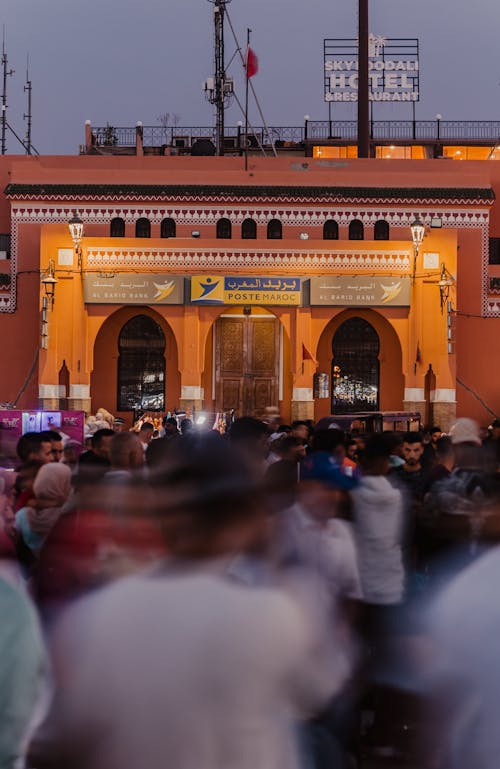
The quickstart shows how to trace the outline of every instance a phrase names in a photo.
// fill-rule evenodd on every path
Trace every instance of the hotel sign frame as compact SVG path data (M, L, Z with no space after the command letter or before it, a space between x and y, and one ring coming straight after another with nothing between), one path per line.
M369 34L369 98L371 102L382 103L414 103L420 100L419 62L419 38L388 38ZM358 42L356 38L324 38L324 98L326 102L344 103L358 102Z

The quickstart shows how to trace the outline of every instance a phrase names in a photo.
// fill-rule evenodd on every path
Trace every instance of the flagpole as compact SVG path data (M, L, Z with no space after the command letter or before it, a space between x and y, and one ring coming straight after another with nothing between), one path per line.
M248 169L248 115L249 93L249 83L248 68L249 56L250 36L251 30L247 27L247 37L246 60L245 70L246 78L245 103L245 133L244 140L245 144L244 148L245 166L245 171L249 170Z

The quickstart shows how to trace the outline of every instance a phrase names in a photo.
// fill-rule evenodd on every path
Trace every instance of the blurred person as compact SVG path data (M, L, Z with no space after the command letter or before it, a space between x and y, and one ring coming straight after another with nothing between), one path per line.
M78 441L71 439L64 444L63 449L62 462L68 465L72 469L76 469L78 464L79 458L82 452L82 444Z
M144 422L141 426L138 434L145 453L153 438L155 429L153 424L149 422Z
M109 449L111 440L116 433L109 428L103 428L96 431L90 438L90 448L81 454L78 461L79 465L89 464L102 466L106 468L110 467Z
M21 576L16 558L15 537L15 516L14 509L16 473L11 471L0 468L0 576L18 585L21 581Z
M171 417L165 416L162 421L162 426L163 434L159 437L173 437L179 435L179 431L176 418L175 417Z
M37 460L31 460L22 464L18 469L15 482L15 501L14 508L15 512L28 504L30 499L34 498L33 486L35 478L43 463Z
M404 623L402 615L405 592L405 572L403 554L404 504L402 492L392 484L388 478L393 440L386 433L374 433L367 439L361 462L361 475L358 486L352 491L354 530L363 596L358 627L365 646L364 664L360 666L360 684L364 684L363 696L360 702L361 720L369 724L363 731L364 746L374 754L393 755L397 745L399 750L404 728L399 712L401 697L396 694L394 684L388 687L384 684L392 670L400 642L401 627Z
M442 435L442 429L436 425L429 428L429 440L425 444L422 459L423 465L430 469L433 467L437 460L437 443Z
M357 480L346 476L332 457L325 453L315 451L302 460L295 504L282 512L282 545L287 559L295 559L319 574L326 587L325 597L328 597L328 612L336 612L338 599L359 599L362 593L353 537L349 523L337 518L345 493L356 486Z
M435 454L435 458L432 466L429 472L426 490L431 489L434 483L448 477L454 469L455 463L455 456L454 445L451 437L447 435L443 435L436 440Z
M489 429L489 435L482 441L484 459L486 468L491 472L498 472L500 465L500 419L494 419Z
M428 733L425 742L434 765L454 769L497 769L500 752L500 731L498 727L498 709L500 705L500 668L498 664L498 636L500 632L500 613L498 599L498 582L500 578L500 548L496 547L461 572L437 596L427 613L426 655L421 657L422 667L420 683L429 697L426 709L428 716Z
M4 769L20 769L24 766L29 740L45 713L48 700L48 670L47 657L36 613L25 591L15 586L0 570L0 766Z
M310 441L310 433L309 426L307 422L303 420L296 420L291 424L292 432L292 436L299 438L302 442L304 446L308 445Z
M39 737L38 769L52 769L77 765L82 769L160 769L167 765L184 769L294 769L299 765L292 729L292 716L310 712L323 705L339 686L336 664L325 629L311 620L302 604L280 589L244 587L225 575L225 565L234 552L244 551L267 525L256 485L234 447L221 440L205 448L203 442L180 445L176 460L159 481L158 492L163 500L163 529L170 555L158 569L118 581L80 601L63 616L53 635L53 649L59 680L50 717Z
M321 430L317 430L313 433L311 451L314 452L325 452L331 455L342 470L345 475L352 476L355 472L357 468L357 463L348 457L347 457L345 445L345 433L339 428L330 427L327 429Z
M355 439L351 438L346 441L346 455L349 459L357 464L358 459L357 450L357 443Z
M193 429L194 425L193 426L193 421L189 418L188 417L184 417L181 422L180 425L180 432L182 436L185 436L189 434Z
M257 478L262 479L267 469L268 443L268 427L264 422L253 417L246 416L236 419L231 426L229 432L229 442L241 454L250 470Z
M362 461L362 474L357 487L350 492L353 502L354 528L363 593L365 603L374 606L387 606L398 605L404 597L405 576L402 553L403 519L403 498L401 492L390 483L387 476L389 472L389 460L392 448L390 440L385 434L375 433L367 440Z
M412 510L414 514L419 508L422 502L427 482L427 472L423 465L422 458L423 458L424 446L421 433L415 432L407 432L404 436L403 441L402 452L405 463L397 467L392 470L392 478L400 482L407 493Z
M275 440L270 444L276 460L270 463L264 477L265 484L273 498L280 508L290 506L295 500L295 493L300 471L299 461L305 456L305 447L301 439L292 435L283 434L281 438Z
M43 437L41 433L29 432L21 436L17 444L16 451L19 458L23 464L30 461L38 462L42 464L53 460L51 440Z
M50 531L61 514L62 507L69 497L71 490L71 472L68 466L62 463L53 462L42 466L36 475L33 485L34 500L30 500L29 506L24 507L16 512L15 523L18 534L24 543L34 555L38 555Z
M137 434L132 432L115 433L109 444L109 456L111 467L104 476L104 480L108 482L111 481L125 480L143 468L144 464L144 451L143 446Z
M58 432L52 429L46 430L40 433L42 440L46 440L50 441L51 445L51 449L52 459L53 462L58 462L62 460L63 452L63 440L62 435Z
M497 486L494 476L484 470L479 426L474 420L460 417L450 430L450 436L454 454L454 467L447 475L433 484L425 498L423 520L429 545L428 563L427 568L431 575L437 577L446 576L446 572L441 569L440 562L444 557L456 553L455 569L462 568L479 554L483 538L483 530L491 513L491 507L496 501Z

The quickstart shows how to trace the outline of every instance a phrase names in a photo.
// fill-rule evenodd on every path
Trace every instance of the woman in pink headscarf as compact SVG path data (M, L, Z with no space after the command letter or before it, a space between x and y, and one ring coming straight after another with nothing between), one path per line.
M29 549L37 556L51 530L61 515L62 508L71 493L71 471L68 465L56 462L42 465L36 476L33 487L35 499L30 505L17 511L16 516L16 529Z

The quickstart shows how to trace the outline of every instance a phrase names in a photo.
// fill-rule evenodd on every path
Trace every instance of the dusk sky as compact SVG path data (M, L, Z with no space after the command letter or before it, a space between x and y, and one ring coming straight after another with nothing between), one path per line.
M202 82L213 73L213 4L205 0L53 0L4 0L0 22L4 25L9 66L17 71L8 80L8 121L23 138L27 129L22 114L26 112L25 73L28 52L33 86L33 145L43 154L76 154L83 140L85 119L96 125L133 126L140 119L144 125L155 125L163 112L179 116L179 125L214 125L214 111L202 92ZM370 0L370 32L390 38L420 38L420 100L416 108L417 119L433 119L437 113L450 120L500 120L500 0ZM259 73L252 79L269 126L302 125L305 113L313 119L327 119L329 109L323 99L323 38L357 36L357 0L232 0L227 9L242 47L245 43L247 26L252 30L251 44L259 59ZM374 119L411 118L411 106L376 105ZM234 77L239 98L245 101L241 62L236 57L228 70ZM356 117L355 105L334 107L334 116L345 119ZM235 43L226 23L226 63L234 56ZM242 117L235 104L228 109L226 122L233 125ZM6 150L12 154L23 150L10 133ZM261 123L253 106L250 117L255 125Z

